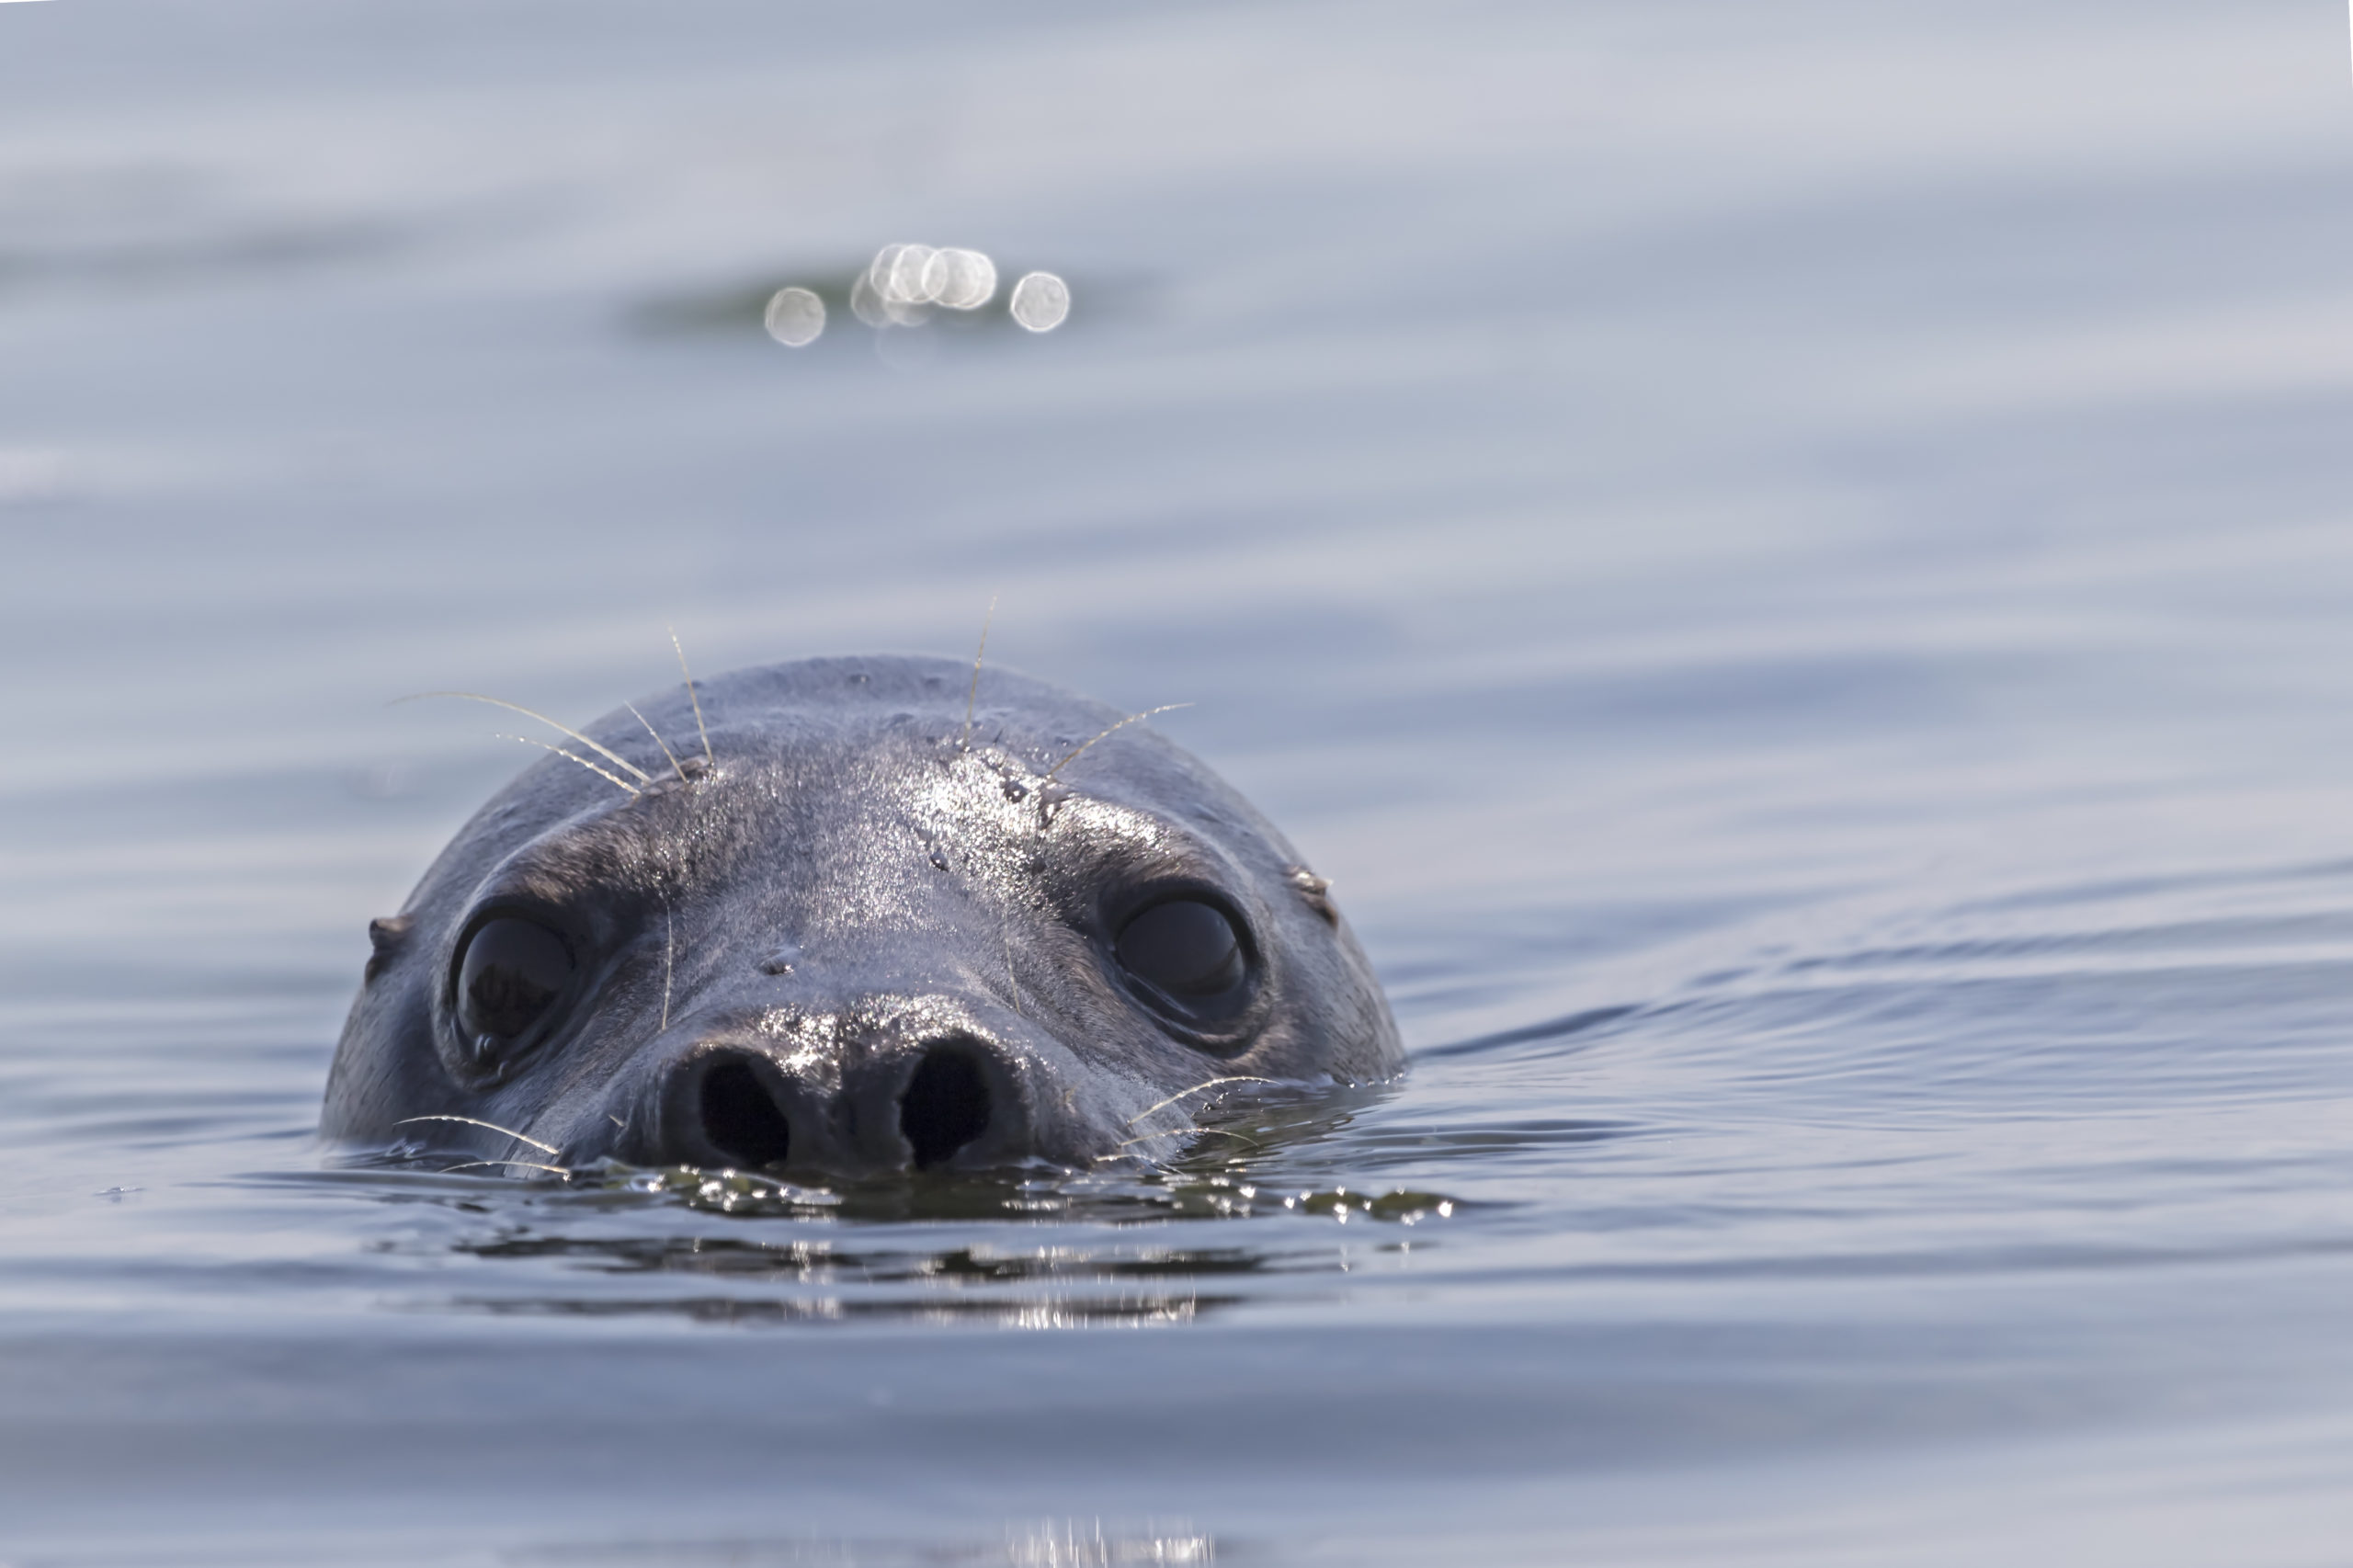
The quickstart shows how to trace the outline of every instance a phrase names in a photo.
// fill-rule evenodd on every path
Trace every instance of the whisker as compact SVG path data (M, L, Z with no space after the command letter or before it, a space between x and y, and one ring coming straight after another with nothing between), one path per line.
M1146 1133L1122 1141L1115 1149L1126 1149L1134 1144L1160 1138L1220 1136L1233 1139L1254 1148L1264 1148L1263 1142L1227 1129L1189 1127Z
M675 954L673 914L666 900L665 903L665 936L664 989L660 1028L664 1033L667 1031L671 1003Z
M633 705L625 702L623 706L637 719L654 739L665 756L669 761L681 783L687 782L687 778L677 759L658 732Z
M993 595L984 620L975 658L966 713L960 740L960 749L969 750L969 740L976 706L977 691L986 643L998 596Z
M711 749L695 681L691 675L682 645L674 628L665 628L669 631L688 687L694 710L707 766L715 770L715 760Z
M633 799L641 796L642 790L609 771L564 748L532 738L498 733L496 738L507 739L542 749L572 761L611 782Z
M1232 1075L1211 1079L1192 1086L1166 1098L1129 1119L1126 1125L1131 1125L1201 1090L1228 1084L1247 1083L1274 1084L1281 1081L1265 1077L1244 1075Z
M500 707L532 718L583 744L642 781L649 781L652 775L585 734L537 711L509 701L483 694L460 691L430 691L395 699L392 705L433 698L456 698Z
M518 1167L544 1171L568 1177L574 1174L568 1167L527 1161L479 1160L465 1162L443 1168L438 1174L450 1174L470 1169L488 1167L507 1168Z
M556 1148L511 1130L479 1119L452 1115L424 1115L406 1119L393 1125L401 1126L427 1121L443 1121L467 1124L498 1132L552 1155L559 1152Z
M1131 715L1108 728L1083 744L1055 765L1047 774L1044 781L1051 783L1062 769L1094 744L1128 725L1160 713L1194 706L1190 701L1165 705Z
M1114 1147L1122 1150L1141 1142L1165 1138L1188 1136L1199 1130L1189 1128L1168 1130L1142 1134L1124 1140Z

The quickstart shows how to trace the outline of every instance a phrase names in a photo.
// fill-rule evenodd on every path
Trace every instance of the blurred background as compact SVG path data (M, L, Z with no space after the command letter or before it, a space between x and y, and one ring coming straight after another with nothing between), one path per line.
M0 18L0 1554L12 1562L2333 1562L2353 1524L2353 94L2344 14L2311 4L1143 4L52 0ZM1417 1064L1240 1174L1274 1193L1427 1191L1454 1204L1410 1227L1303 1204L1215 1218L1048 1203L1030 1220L750 1218L499 1183L332 1169L309 1141L325 1066L376 916L523 755L474 709L389 701L431 688L484 689L577 722L675 679L668 626L701 671L820 653L971 653L994 598L990 658L1157 719L1254 798L1327 876L1388 983ZM879 247L915 241L1067 279L1068 320L1037 334L988 308L876 330L844 307ZM761 311L788 284L834 301L822 337L783 347Z

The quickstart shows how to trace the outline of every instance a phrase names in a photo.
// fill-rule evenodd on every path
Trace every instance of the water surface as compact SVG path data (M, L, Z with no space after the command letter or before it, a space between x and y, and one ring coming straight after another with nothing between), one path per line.
M2313 1562L2337 1562L2353 1518L2353 105L2341 15L2306 6L1003 6L60 4L0 7L0 617L12 739L0 759L0 1555L16 1563ZM1251 793L1334 884L1389 985L1415 1061L1397 1085L1251 1109L1254 1146L1203 1144L1170 1174L775 1205L338 1165L313 1143L318 1091L366 942L443 839L524 758L472 710L388 700L441 687L491 690L576 721L672 679L666 624L702 666L875 649L968 654L995 595L991 658L1141 710ZM761 335L756 301L905 240L972 246L1071 279L1063 329L873 334L843 320L798 353Z

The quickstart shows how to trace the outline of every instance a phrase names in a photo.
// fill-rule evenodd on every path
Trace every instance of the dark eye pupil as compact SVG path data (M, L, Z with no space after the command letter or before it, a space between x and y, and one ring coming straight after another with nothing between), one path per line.
M1212 905L1194 900L1176 900L1151 907L1128 923L1115 944L1118 960L1127 971L1171 995L1182 998L1222 996L1243 982L1245 963L1237 935L1228 916Z
M574 966L567 946L552 931L528 920L497 917L480 926L468 946L460 973L459 996L461 1017L469 1034L505 1041L519 1037L539 1020L570 983Z

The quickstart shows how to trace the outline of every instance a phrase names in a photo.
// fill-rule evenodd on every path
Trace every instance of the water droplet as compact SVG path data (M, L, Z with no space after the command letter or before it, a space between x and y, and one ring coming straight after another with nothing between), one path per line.
M1067 285L1059 276L1043 272L1031 272L1022 277L1014 287L1009 301L1009 311L1015 322L1031 332L1041 333L1055 329L1066 319L1071 305Z

